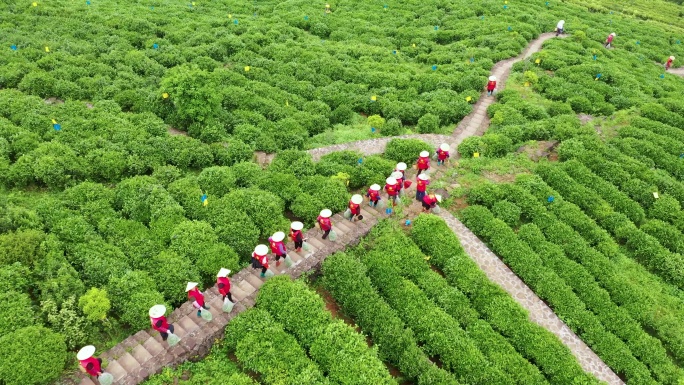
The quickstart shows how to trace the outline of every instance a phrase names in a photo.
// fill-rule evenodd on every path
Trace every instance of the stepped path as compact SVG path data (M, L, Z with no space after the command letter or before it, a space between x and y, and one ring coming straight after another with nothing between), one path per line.
M196 312L189 302L174 310L169 317L182 341L170 349L157 332L151 329L138 332L101 355L106 365L105 370L113 375L117 385L136 385L152 374L159 373L165 366L172 366L191 359L196 360L206 355L215 340L222 337L224 329L228 322L239 313L254 306L258 290L265 280L259 277L259 270L247 268L231 276L232 286L231 291L236 303L231 313L221 312L222 300L215 286L205 291L206 300L214 317L210 323L196 316ZM441 215L459 238L468 254L486 273L490 280L501 286L529 312L530 319L558 336L578 360L585 371L610 384L624 384L610 368L577 337L494 253L459 221L444 209ZM312 248L309 252L295 253L292 242L287 246L294 265L290 267L272 265L271 270L277 274L287 274L295 278L312 269L317 269L327 256L359 242L384 214L365 205L362 211L363 221L349 222L339 214L332 216L333 228L339 238L334 242L321 239L320 230L310 229L304 234ZM382 154L388 142L394 138L417 138L436 146L446 141L455 150L465 137L483 134L490 123L485 111L494 102L494 98L483 95L474 106L473 110L456 128L452 135L421 134L379 138L330 146L309 150L315 161L327 153L344 150L355 150L367 155ZM514 63L525 59L539 50L545 41L556 36L552 33L546 33L531 42L520 56L497 63L491 73L498 78L498 88L502 90ZM80 373L60 382L69 385L94 385L98 383ZM273 155L260 153L256 157L261 164L269 164Z

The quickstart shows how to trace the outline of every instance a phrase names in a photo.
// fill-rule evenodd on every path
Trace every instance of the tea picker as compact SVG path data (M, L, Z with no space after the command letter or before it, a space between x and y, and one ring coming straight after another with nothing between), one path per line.
M422 174L417 176L416 195L416 200L420 202L422 202L426 194L426 189L430 182L429 180L429 176L425 174Z
M331 210L327 209L323 209L317 218L317 223L320 228L323 232L322 239L326 239L330 235L332 228L332 226L330 218L332 214Z
M421 151L419 155L416 165L418 172L419 175L423 172L428 170L430 166L430 161L429 157L430 155L428 151Z
M665 70L669 70L671 68L672 64L675 59L675 57L674 56L670 56L666 62L665 66Z
M423 207L423 212L430 212L430 210L436 206L438 202L441 203L442 199L441 195L437 195L433 193L431 193L423 197L422 205Z
M445 161L448 161L450 154L449 155L450 148L449 144L445 143L444 143L440 145L436 152L437 154L437 164L440 165L444 165Z
M403 181L402 177L403 175L400 171L396 171L391 174L391 175L397 182L396 181L396 186L397 194L399 195L403 195L404 191L403 190Z
M188 300L194 300L192 304L197 309L197 317L202 317L202 309L208 310L210 308L206 304L204 299L204 295L197 287L198 283L194 282L189 282L186 286L186 291L188 294Z
M224 302L227 297L231 302L235 302L230 292L231 287L231 283L228 277L231 271L225 268L221 268L217 275L217 285L219 293L222 295Z
M303 222L296 221L291 223L290 237L293 241L295 245L295 251L300 252L303 246L304 241L302 232L303 226Z
M490 76L488 80L489 80L487 84L487 95L490 96L491 96L496 88L497 84L497 78L494 76Z
M379 202L381 199L380 195L380 191L381 187L377 184L372 184L369 188L366 195L369 199L369 205L372 207L377 207Z
M388 196L388 200L392 201L393 205L397 204L396 203L397 195L398 194L397 187L397 180L393 177L388 177L386 180L385 191L387 192Z
M349 214L348 219L353 222L355 217L358 217L358 219L364 219L361 215L361 206L360 206L363 202L363 198L360 194L356 194L352 196L348 205L348 210Z
M276 266L279 266L281 262L280 261L281 258L285 259L287 255L286 247L283 241L285 237L284 232L276 232L268 239L271 251L275 255L276 259Z
M561 20L557 23L556 32L556 36L560 36L559 35L564 33L565 32L564 27L565 20Z
M406 179L405 172L407 168L407 167L406 163L402 162L397 163L397 164L395 168L395 172L397 172L401 173L401 177L402 181L405 181Z
M77 354L77 358L80 364L79 369L84 372L96 378L103 374L101 366L102 362L102 359L93 357L96 349L93 345L89 345L80 349Z
M264 278L269 267L268 262L268 246L261 244L256 246L252 255L252 267L257 269L262 268L260 276Z
M168 323L167 319L164 315L166 311L166 307L163 305L154 305L149 311L149 315L151 324L153 329L159 332L163 340L166 341L169 335L173 335L174 330L174 326Z
M611 43L612 45L613 40L616 36L616 35L613 31L607 38L605 44L604 43L605 48L610 48L612 47Z

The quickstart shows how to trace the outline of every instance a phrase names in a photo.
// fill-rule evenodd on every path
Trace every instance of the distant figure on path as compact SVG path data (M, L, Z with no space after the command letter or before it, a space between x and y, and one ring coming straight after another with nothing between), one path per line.
M610 48L612 47L611 43L612 45L613 40L616 36L616 35L613 31L607 38L604 46L606 47L604 48Z
M393 177L388 177L386 180L385 191L387 192L388 196L388 200L392 201L393 205L395 205L398 192L396 188L397 182L397 180Z
M204 299L204 295L197 287L198 283L194 282L189 282L186 286L186 291L188 294L188 299L194 300L193 305L197 310L197 316L201 318L201 309L209 309L208 304L207 306Z
M564 33L564 25L565 21L564 20L560 20L557 25L556 30L556 36L560 36L559 35Z
M257 269L260 268L262 269L260 275L263 279L269 267L268 262L268 246L261 244L256 246L252 255L252 267Z
M417 179L416 192L416 199L417 201L422 202L422 201L426 194L426 189L429 184L429 176L425 174L420 174L422 175L418 175Z
M381 188L379 184L374 184L369 187L369 189L367 192L366 196L369 197L369 203L371 207L377 207L377 205L380 199L380 194L379 192Z
M430 167L430 158L429 160L430 153L427 151L421 151L419 155L416 166L417 166L418 174L421 174L423 171L427 171Z
M232 295L230 292L231 284L230 280L227 276L230 274L230 270L225 268L221 268L217 275L217 285L219 293L222 295L224 302L227 296L229 301L234 303Z
M164 315L166 311L166 307L163 305L154 305L149 311L150 320L153 329L159 332L163 340L166 341L168 337L169 333L173 333L174 329L173 325L168 323L167 319Z
M98 378L103 372L101 368L102 359L93 357L96 349L93 345L89 345L80 349L77 354L77 358L80 364L79 368L83 371L96 378Z
M450 148L449 144L443 142L437 150L437 164L440 165L444 165L445 161L447 161L450 156L449 154Z
M440 195L436 195L436 194L431 193L423 197L423 203L422 201L423 208L423 212L430 212L430 210L436 206L438 202L442 203L441 202L442 199Z
M356 194L351 197L348 207L350 211L350 215L349 219L350 221L354 221L355 217L361 218L362 220L361 213L361 206L360 206L363 202L363 198L360 194Z
M303 222L295 221L291 223L290 239L291 238L295 245L295 251L300 252L302 248L304 239L303 238L302 230L303 228Z
M394 171L390 176L394 178L397 182L396 183L396 187L397 195L399 196L403 195L403 180L402 178L403 174L398 171Z
M406 163L402 162L400 162L396 164L395 170L396 172L400 172L402 181L405 181L406 179L405 172L407 168L407 167Z
M666 62L665 67L665 69L666 71L670 69L675 58L674 56L670 56Z
M280 231L275 233L268 239L270 247L272 252L275 256L276 260L276 266L280 266L280 259L285 259L287 255L286 247L283 241L285 237L285 233Z
M497 80L495 76L490 76L489 79L487 86L487 94L488 96L492 96L494 91L496 88L497 84Z
M324 233L321 239L326 239L331 232L332 226L330 218L332 214L331 210L327 209L322 210L317 218L317 221L321 229Z

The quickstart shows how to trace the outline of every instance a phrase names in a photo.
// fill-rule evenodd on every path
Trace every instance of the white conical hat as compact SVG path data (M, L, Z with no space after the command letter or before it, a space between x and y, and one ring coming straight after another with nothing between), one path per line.
M438 194L435 195L435 196L437 200L437 201L441 203L442 201L442 196Z
M274 233L271 238L272 238L273 241L278 242L282 241L285 237L285 236L284 232L279 232L281 231Z
M370 189L375 191L379 191L381 188L381 186L377 184L374 184L370 186Z
M429 156L429 152L427 151L424 151L420 152L419 156L422 157L427 157Z
M405 171L407 168L407 164L403 162L398 162L396 166L396 169L400 171Z
M163 316L166 312L166 307L163 305L155 305L149 309L149 316L153 318L157 318Z
M260 244L261 245L257 245L254 250L254 253L260 256L262 256L268 254L268 248L266 245Z
M327 209L323 209L320 213L320 216L324 218L329 218L332 214L331 210Z
M391 176L392 177L396 179L402 179L403 175L401 172L397 171L396 171L392 173Z
M218 273L217 276L218 277L226 277L230 274L231 270L225 268L221 268Z
M390 185L394 185L398 182L397 181L393 176L392 178L391 176L386 179L386 183Z
M440 145L440 149L443 151L449 151L450 149L450 148L449 144L445 143L444 143Z
M425 181L429 180L429 176L426 174L420 174L419 176L418 174L418 179L420 179Z
M363 202L363 198L361 195L357 194L356 194L351 197L351 202L355 204L360 204Z
M496 81L496 76L490 76L489 79L489 81Z
M91 357L92 357L96 350L96 348L92 345L87 345L80 349L78 353L77 354L77 359L80 361L85 360Z
M670 56L669 59L671 60L675 60L675 56Z
M191 290L197 286L199 284L196 282L188 282L188 283L185 290L187 292Z
M612 32L614 33L612 33L609 35L616 36L616 33Z
M302 230L304 225L302 224L304 223L297 221L295 221L291 223L291 229L296 230L294 231Z

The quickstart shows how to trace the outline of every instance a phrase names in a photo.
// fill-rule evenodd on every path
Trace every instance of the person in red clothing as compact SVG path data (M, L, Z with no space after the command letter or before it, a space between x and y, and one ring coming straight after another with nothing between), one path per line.
M280 266L280 259L285 259L287 255L286 247L283 241L285 237L284 232L276 232L268 239L270 247L272 252L276 257L276 266Z
M611 45L613 40L616 36L617 35L613 32L608 36L604 45L607 48L611 48Z
M188 299L193 300L193 306L197 309L197 316L201 318L201 309L209 309L209 306L205 302L204 298L204 294L197 288L198 283L194 282L188 282L186 287L186 291L188 294Z
M449 154L450 146L446 143L444 143L440 145L440 146L436 152L437 152L437 164L440 165L444 165L445 161L447 161L450 156Z
M174 326L168 323L167 319L164 315L166 311L166 307L163 305L156 305L149 309L149 315L151 324L153 329L159 332L163 340L166 341L169 334L174 332Z
M416 190L416 200L420 202L422 202L426 194L426 189L429 184L429 176L425 174L420 174L422 175L418 175L417 179Z
M403 175L400 171L396 171L391 174L391 175L397 182L395 186L396 186L397 194L399 196L403 195L403 186L404 188L403 182L404 180L402 179Z
M438 202L441 202L441 197L442 196L431 193L423 197L423 203L422 201L423 208L423 212L430 212L430 210L436 206Z
M405 172L407 168L407 164L403 162L398 162L395 168L395 172L397 172L401 173L401 178L402 182L406 180Z
M419 155L419 157L417 161L417 164L418 174L420 174L424 171L428 170L430 166L430 161L429 157L430 155L428 151L422 151Z
M93 345L89 345L80 349L77 354L77 358L80 364L79 368L83 371L96 378L98 378L103 372L101 368L102 359L93 357L96 349Z
M268 246L261 244L256 246L252 255L252 266L255 268L261 268L262 270L260 275L263 279L265 277L265 273L267 272L269 267L268 260Z
M330 233L332 226L330 218L332 214L331 210L327 209L322 210L317 218L317 222L323 232L322 239L326 239Z
M295 245L295 251L300 252L302 248L304 239L302 234L303 224L302 222L295 221L291 223L290 239L291 238Z
M666 62L665 67L665 69L666 71L670 69L672 65L675 58L674 56L670 56Z
M235 302L230 291L231 287L231 283L228 277L231 271L225 268L221 268L217 275L217 285L219 293L222 295L224 302L227 296L230 302Z
M490 76L488 80L489 80L487 84L487 95L490 96L491 96L496 88L497 84L497 80L495 76Z
M386 180L385 191L386 191L388 195L388 199L393 202L393 206L396 202L396 200L398 192L396 188L397 182L397 180L393 177L388 177Z
M380 195L380 191L381 187L377 184L372 184L367 192L366 196L369 197L370 206L373 207L377 207L378 203L381 198Z
M350 211L350 216L349 220L353 222L356 216L359 219L364 219L361 215L361 205L363 202L363 198L360 194L356 194L351 197L348 207Z

